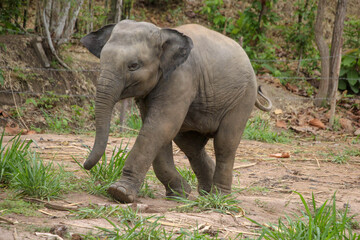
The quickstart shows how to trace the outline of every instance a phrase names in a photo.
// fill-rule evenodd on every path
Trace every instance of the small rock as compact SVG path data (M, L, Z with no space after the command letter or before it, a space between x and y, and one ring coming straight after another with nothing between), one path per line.
M53 226L50 230L50 233L57 235L63 238L67 232L68 231L68 227L64 225L57 225Z

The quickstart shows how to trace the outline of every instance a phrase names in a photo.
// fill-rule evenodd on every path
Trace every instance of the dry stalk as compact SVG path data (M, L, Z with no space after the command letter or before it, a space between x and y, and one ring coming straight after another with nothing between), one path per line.
M12 71L10 70L8 74L9 82L12 94L13 99L17 113L20 119L20 120L24 126L27 130L28 132L29 130L29 129L22 118L17 105L15 97L13 90L12 84L12 80L11 75Z

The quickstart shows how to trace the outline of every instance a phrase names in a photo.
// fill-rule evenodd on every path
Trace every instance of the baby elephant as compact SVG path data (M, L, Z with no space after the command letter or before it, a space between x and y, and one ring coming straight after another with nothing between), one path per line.
M97 85L95 113L96 119L96 134L94 146L84 165L84 169L91 169L100 159L106 148L112 111L115 103L122 99L134 97L140 110L143 124L135 143L127 159L120 180L109 187L108 192L116 199L122 202L130 202L134 201L147 172L152 164L157 177L165 187L167 196L190 194L190 187L177 171L174 164L172 146L172 140L176 143L188 158L199 183L198 188L199 192L209 192L215 189L223 194L229 194L231 190L233 165L237 148L247 121L254 105L265 111L271 111L271 102L261 92L257 86L256 77L248 57L240 45L231 39L216 32L195 24L186 25L171 29L158 27L150 23L125 20L115 24L108 25L82 38L81 42L91 53L100 58L101 70ZM204 149L210 137L214 139L216 162L211 159ZM257 100L258 95L267 101L267 108Z

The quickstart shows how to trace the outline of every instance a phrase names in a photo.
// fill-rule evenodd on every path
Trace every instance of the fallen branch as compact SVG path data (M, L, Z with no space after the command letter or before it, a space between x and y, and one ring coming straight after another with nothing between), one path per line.
M51 209L61 211L74 211L78 209L77 207L68 207L52 204L38 199L30 198L24 198L25 201L31 202L35 203L44 204L45 207Z

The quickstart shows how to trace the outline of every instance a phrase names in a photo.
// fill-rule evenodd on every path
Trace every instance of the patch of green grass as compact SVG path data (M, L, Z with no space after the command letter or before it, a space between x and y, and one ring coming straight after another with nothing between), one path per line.
M70 212L74 215L75 220L76 219L82 219L101 218L105 218L117 216L121 213L121 207L119 206L98 206L92 205L88 207L81 208Z
M3 143L4 131L0 138L0 186L5 183L5 185L9 183L13 175L14 170L14 166L16 166L16 163L20 161L25 158L28 154L31 143L32 145L32 140L28 141L22 141L20 135L13 137L8 143L4 145Z
M299 216L295 213L293 217L286 216L285 221L280 218L277 225L270 224L270 227L265 226L251 219L246 218L263 229L261 235L258 239L331 239L351 239L353 240L360 239L360 235L354 233L352 228L353 216L348 216L348 208L341 214L336 208L335 193L332 199L332 204L328 204L328 201L325 201L324 204L319 207L317 206L314 195L312 195L312 201L310 206L301 194L297 193L299 195L305 210Z
M190 168L183 166L185 167L176 167L177 170L184 179L188 182L192 189L196 189L198 184L198 182L195 174Z
M344 155L353 156L357 157L360 156L360 149L354 148L348 148L344 150Z
M120 239L125 240L137 240L150 239L167 240L173 239L174 234L165 230L158 221L162 218L151 216L146 218L140 217L135 221L131 222L125 221L121 221L121 223L117 224L109 219L105 219L112 225L112 228L110 229L99 227L96 228L99 230L96 234L92 233L84 236L83 235L84 239L99 239L116 240Z
M54 170L52 162L45 164L39 157L36 153L28 154L29 159L24 159L20 162L14 168L13 176L9 185L16 190L19 194L43 199L44 198L50 199L51 198L57 197L61 194L62 188L62 184L60 180L60 175Z
M13 138L3 147L3 140L4 132L0 139L0 183L5 186L7 186L14 190L19 194L39 198L50 198L57 197L61 192L62 186L60 180L60 176L53 168L52 163L45 164L36 152L31 152L30 147L32 141L21 140L20 135L18 135Z
M147 181L147 179L145 179L140 188L140 190L138 194L138 196L143 197L147 197L152 198L154 199L155 197L154 192L155 194L155 190L151 189Z
M341 164L347 163L350 159L350 155L346 154L346 153L344 150L343 152L336 154L332 152L321 153L321 155L325 156L325 157L329 158L330 161L334 163Z
M37 210L41 208L41 205L37 204L29 203L23 200L19 199L6 199L0 202L1 215L5 215L13 213L16 214L20 214L24 216L40 216L40 214Z
M198 196L195 200L190 200L185 198L179 197L172 197L176 200L184 204L173 209L182 212L190 212L195 211L199 212L204 211L214 211L222 213L233 212L240 213L238 212L243 212L243 209L239 206L240 202L233 194L223 195L218 192L214 193L208 193L204 192L203 195Z
M257 115L251 119L249 119L246 125L243 136L246 139L266 142L271 143L277 142L278 143L286 143L291 141L290 137L290 133L286 132L282 131L284 132L279 133L272 131L270 125L269 120L264 119L259 115Z
M42 226L30 224L28 226L28 223L25 227L25 230L28 232L34 232L32 233L36 232L49 233L51 229L51 227L49 226Z
M359 144L360 142L360 135L356 137L350 142L353 144Z
M128 156L127 145L123 146L122 142L119 147L114 149L110 158L107 157L105 152L99 162L89 171L85 170L80 162L74 158L73 159L80 167L89 177L89 180L85 183L88 189L91 194L96 194L107 195L106 191L110 185L120 178L127 156Z

